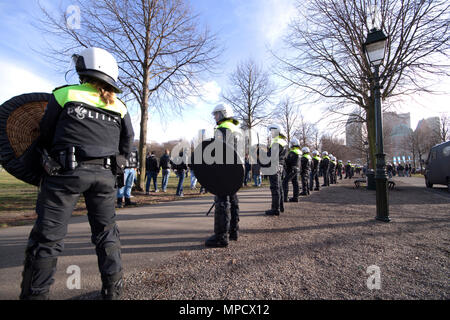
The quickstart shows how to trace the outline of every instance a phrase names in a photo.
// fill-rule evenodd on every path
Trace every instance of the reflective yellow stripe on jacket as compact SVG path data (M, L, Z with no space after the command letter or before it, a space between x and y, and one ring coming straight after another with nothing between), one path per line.
M216 130L220 128L223 128L231 130L233 132L235 132L239 130L238 126L235 124L234 124L232 120L225 120L216 127Z
M272 142L270 147L273 147L271 146L275 143L278 143L280 146L285 147L287 144L286 140L282 137L280 136L276 136L278 137L274 138Z
M107 105L102 101L98 92L93 85L87 83L79 85L68 86L53 90L53 94L58 102L64 109L65 104L69 102L79 102L102 109L114 112L120 114L123 119L128 112L126 107L120 100L116 98L114 103L110 105Z
M300 154L300 148L298 147L294 147L290 149L290 152L293 152L298 155Z

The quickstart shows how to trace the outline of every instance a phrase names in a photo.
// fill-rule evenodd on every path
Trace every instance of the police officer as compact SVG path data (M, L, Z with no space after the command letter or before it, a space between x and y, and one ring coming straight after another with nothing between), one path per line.
M281 132L281 127L277 124L270 124L268 129L272 138L271 144L267 151L267 156L275 161L274 162L270 161L268 164L260 163L261 167L265 168L270 167L273 173L269 177L270 187L272 199L271 209L266 211L265 214L271 216L278 216L280 212L284 212L284 206L283 202L284 200L282 184L282 179L283 169L288 150L286 138ZM272 156L273 152L277 153Z
M214 229L214 235L213 235L205 241L205 247L224 247L228 246L228 238L235 241L238 240L239 220L239 206L237 194L231 194L233 195L219 196L215 196ZM215 129L216 130L215 137L217 139L223 139L224 143L230 141L235 145L232 147L236 148L236 136L239 131L238 124L240 123L234 118L232 109L228 105L220 104L213 109L212 114L214 117L217 125Z
M330 159L327 151L323 151L322 154L322 160L320 164L321 169L323 173L323 180L324 182L322 186L329 186L330 183L329 178L329 171Z
M351 179L351 177L352 165L350 160L348 160L346 165L345 166L345 178L343 179Z
M316 185L316 188L314 188L314 191L319 191L320 189L319 184L320 186L318 174L319 168L319 167L321 160L319 151L315 150L312 153L312 162L310 178L310 190L313 190L314 185L314 181Z
M335 157L331 154L328 156L330 157L329 172L329 176L330 184L335 184L335 174L336 166Z
M298 202L299 190L298 178L299 168L299 156L301 156L301 153L299 145L299 140L296 138L292 138L290 142L290 149L288 154L286 158L285 167L285 172L286 170L285 176L283 180L283 188L284 202L288 202L288 198L289 182L292 181L293 189L293 197L289 199L289 202Z
M338 160L337 169L337 173L339 177L340 180L344 179L342 177L342 175L343 164L342 160Z
M40 135L39 147L48 152L58 166L53 166L57 173L52 170L42 178L37 201L36 210L38 217L30 234L26 248L20 298L28 300L48 299L50 287L56 270L57 258L63 250L63 240L67 231L67 225L80 194L84 194L92 236L92 241L96 248L102 283L102 295L104 299L116 299L120 297L123 285L119 233L115 220L115 177L110 166L114 164L115 156L119 154L128 155L131 151L134 134L129 114L126 107L114 94L121 92L117 84L118 66L113 56L105 50L97 48L88 48L73 57L81 84L61 87L54 90L40 124Z
M309 186L309 182L308 180L310 176L310 171L312 159L309 153L310 153L310 149L307 147L303 147L302 150L303 156L302 154L301 161L301 169L300 173L302 185L302 193L299 194L302 195L309 195L310 193Z

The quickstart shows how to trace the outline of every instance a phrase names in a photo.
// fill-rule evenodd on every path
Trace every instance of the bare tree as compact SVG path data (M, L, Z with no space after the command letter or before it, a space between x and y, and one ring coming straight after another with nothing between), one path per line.
M437 118L436 121L427 121L423 121L421 125L417 127L415 132L417 141L417 148L420 153L420 160L422 160L422 155L424 155L424 159L427 156L431 148L435 145L441 143L440 129L439 131L440 125ZM435 118L430 118L432 120Z
M450 140L450 128L449 130L450 124L450 116L446 114L442 114L440 118L440 128L439 133L441 141L441 142L445 142L449 140Z
M344 160L345 158L349 159L353 158L353 156L350 151L348 147L344 145L344 140L333 136L328 134L326 134L321 137L321 141L322 151L326 151L330 154L332 154L338 159Z
M320 132L316 125L313 125L312 142L312 146L314 150L320 150Z
M290 51L285 57L277 57L282 67L279 75L293 85L300 88L312 97L329 101L329 111L346 116L350 107L359 106L364 110L363 120L367 127L372 164L375 158L375 126L374 97L369 79L373 79L372 70L364 53L363 44L370 29L377 24L389 37L384 65L380 69L382 92L382 99L398 97L419 92L432 92L429 86L431 77L448 76L449 65L437 61L447 61L449 49L448 15L449 3L444 0L324 0L298 1L298 17L290 23L290 31L285 40ZM380 20L376 23L370 18L376 17ZM377 13L373 15L373 8L377 8Z
M418 155L418 140L417 133L411 130L410 134L406 137L405 138L404 143L407 147L409 151L410 152L411 152L413 159L413 166L415 170L417 168L416 163L416 155Z
M297 121L300 117L298 105L294 103L286 96L278 105L273 115L274 118L279 119L279 121L286 134L288 141L290 141L297 129Z
M59 16L55 17L41 5L43 16L38 25L41 30L58 39L58 46L47 48L52 58L62 62L72 54L84 47L101 47L112 53L118 61L120 72L119 82L125 89L124 98L136 101L140 108L140 128L139 141L140 167L139 188L143 185L145 174L145 165L147 126L150 108L155 108L163 115L170 110L181 111L184 99L197 93L200 76L206 71L210 70L219 53L215 36L199 24L197 16L193 14L184 0L74 0L73 4L79 6L82 18L80 28L72 28L67 22L69 17L67 12L62 9Z
M312 147L314 144L314 139L317 138L317 128L314 124L309 122L305 120L303 114L300 114L299 119L297 122L297 127L294 133L294 136L298 138L302 147L309 146L307 147Z
M235 71L229 77L230 85L230 89L226 91L222 94L223 99L231 105L234 111L242 122L244 128L250 130L259 124L267 120L270 116L270 110L267 108L271 98L274 93L275 89L269 78L269 74L253 60L250 59L238 64ZM249 136L249 145L251 145L251 136Z

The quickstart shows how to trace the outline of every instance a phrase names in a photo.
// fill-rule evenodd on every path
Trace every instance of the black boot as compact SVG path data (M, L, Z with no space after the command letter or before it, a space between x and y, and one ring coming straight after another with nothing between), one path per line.
M101 293L103 300L120 300L121 296L123 292L123 283L122 272L120 272L115 275L111 276L102 276L102 286Z
M313 190L316 191L320 191L320 189L321 188L317 187Z
M299 202L299 199L294 197L295 198L291 198L290 197L289 202Z
M117 208L122 208L123 206L122 202L122 198L117 198Z
M265 211L265 214L271 216L279 216L280 214L280 210L276 209L273 209Z
M125 206L127 206L136 205L136 204L135 202L131 202L130 198L126 198L125 196Z
M54 282L53 277L56 270L57 259L52 257L37 259L30 254L27 254L24 264L24 268L22 276L20 300L49 300L49 287Z
M227 247L228 245L229 218L229 212L226 203L216 203L215 207L214 222L214 234L205 241L205 246L210 248L219 247Z

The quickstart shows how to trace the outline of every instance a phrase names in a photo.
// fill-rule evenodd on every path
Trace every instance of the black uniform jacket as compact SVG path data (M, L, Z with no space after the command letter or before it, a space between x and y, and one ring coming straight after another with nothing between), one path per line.
M68 100L61 106L55 97L55 92L63 87L54 90L46 108L44 115L40 123L40 142L41 146L48 150L50 154L56 154L58 151L65 150L70 147L76 147L76 154L82 158L98 158L122 154L127 156L131 153L134 136L130 115L127 111L124 115L104 108L100 108L90 104L85 101ZM85 85L69 86L75 90L79 87L85 87Z
M289 172L293 171L294 170L298 172L299 170L300 163L299 162L299 155L292 151L290 151L287 156L286 159L285 163L286 171Z

